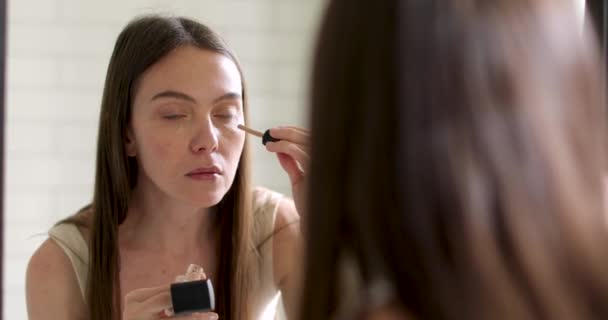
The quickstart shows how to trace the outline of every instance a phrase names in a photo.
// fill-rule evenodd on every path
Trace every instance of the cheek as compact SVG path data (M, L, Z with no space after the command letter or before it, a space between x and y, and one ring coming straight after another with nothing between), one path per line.
M224 151L223 153L228 157L230 161L234 162L235 166L240 158L243 148L245 140L245 136L239 132L234 131L223 135L223 143L222 143Z
M161 160L165 161L179 154L179 148L183 146L178 137L174 134L167 133L160 130L149 130L154 134L149 134L139 140L142 142L139 144L140 154L148 160Z
M171 152L174 147L173 143L169 141L156 141L151 144L152 148L152 153L160 158L167 158L173 152Z

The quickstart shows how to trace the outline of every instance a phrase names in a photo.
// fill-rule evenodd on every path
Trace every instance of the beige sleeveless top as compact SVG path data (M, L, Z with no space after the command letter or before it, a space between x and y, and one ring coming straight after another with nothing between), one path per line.
M276 214L279 202L282 198L281 194L262 188L256 188L253 194L254 204L253 208L254 222L254 235L257 245L262 244L258 247L261 258L260 280L255 282L257 287L252 292L254 293L253 310L257 320L266 306L279 291L274 282L273 271L272 241L268 239L273 233ZM86 242L81 233L75 225L71 224L59 224L49 230L49 237L55 241L62 249L70 260L76 275L83 299L86 299L85 296L88 272L89 256L89 250Z

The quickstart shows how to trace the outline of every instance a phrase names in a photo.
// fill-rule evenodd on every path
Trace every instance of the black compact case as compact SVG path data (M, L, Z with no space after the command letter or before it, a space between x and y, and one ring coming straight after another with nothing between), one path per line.
M210 280L206 280L198 280L171 284L171 298L175 315L183 315L198 312L207 312L215 310L215 299L213 286Z

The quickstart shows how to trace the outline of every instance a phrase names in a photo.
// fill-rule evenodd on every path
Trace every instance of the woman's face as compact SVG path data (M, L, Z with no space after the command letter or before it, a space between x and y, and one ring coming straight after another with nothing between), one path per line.
M240 74L234 62L221 54L188 46L176 49L142 74L135 89L131 117L125 146L128 155L136 157L139 167L138 188L143 184L151 184L170 199L201 207L209 207L218 204L233 183L246 136L236 125L244 122L241 79Z

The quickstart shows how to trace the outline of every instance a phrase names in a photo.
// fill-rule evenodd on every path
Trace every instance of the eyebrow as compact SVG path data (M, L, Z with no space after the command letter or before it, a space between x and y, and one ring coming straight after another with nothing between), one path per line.
M171 90L167 90L159 93L154 96L151 100L152 101L163 98L174 98L182 100L193 103L197 103L196 99L184 93ZM239 100L242 98L241 94L234 92L229 92L212 101L214 105L222 101L227 100Z
M241 94L234 92L229 92L216 99L213 102L213 104L216 104L222 101L227 100L241 100L242 98Z
M154 96L151 100L152 101L163 98L174 98L194 103L198 102L194 98L184 93L179 92L175 91L168 90L159 93Z

